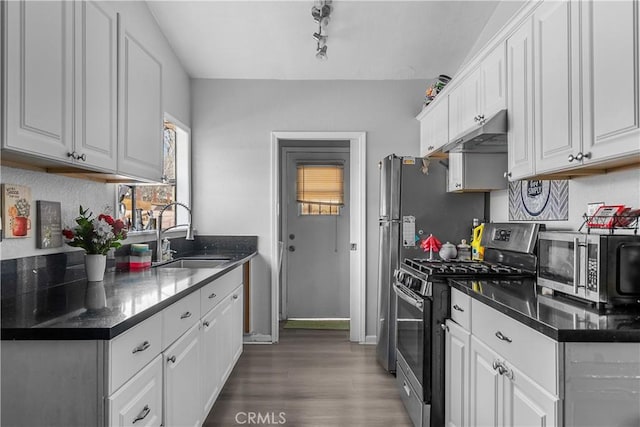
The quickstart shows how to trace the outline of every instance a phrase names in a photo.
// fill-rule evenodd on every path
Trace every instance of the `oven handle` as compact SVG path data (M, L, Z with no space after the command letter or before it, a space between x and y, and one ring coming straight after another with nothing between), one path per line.
M412 296L406 291L396 284L394 283L393 285L396 295L403 300L416 308L421 311L423 311L423 307L424 303L422 300L419 300Z

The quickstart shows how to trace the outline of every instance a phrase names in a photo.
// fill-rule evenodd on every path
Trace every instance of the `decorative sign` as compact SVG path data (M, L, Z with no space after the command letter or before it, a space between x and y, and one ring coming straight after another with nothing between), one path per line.
M569 194L568 189L568 180L524 180L509 183L509 221L539 221L568 220L568 198Z
M61 206L60 202L40 201L36 202L37 217L36 230L36 248L52 248L61 247L63 243L62 239L61 216Z
M31 192L30 187L12 184L2 184L2 214L4 237L8 239L13 238L25 238L31 236Z

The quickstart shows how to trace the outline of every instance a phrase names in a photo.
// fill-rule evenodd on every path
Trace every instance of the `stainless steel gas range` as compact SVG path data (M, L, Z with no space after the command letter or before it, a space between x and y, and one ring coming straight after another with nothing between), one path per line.
M481 261L450 261L419 259L405 259L395 273L394 290L397 296L397 358L396 377L401 397L416 427L441 426L445 423L444 379L445 333L442 327L446 319L450 317L450 288L447 283L448 279L462 279L481 280L485 279L516 280L535 277L536 263L534 248L540 225L532 223L490 223L485 225L482 244L485 248L485 259Z

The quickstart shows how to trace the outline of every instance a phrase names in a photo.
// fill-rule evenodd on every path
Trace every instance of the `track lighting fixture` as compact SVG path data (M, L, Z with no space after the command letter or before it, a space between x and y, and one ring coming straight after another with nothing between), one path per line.
M316 58L323 60L327 60L327 47L326 45L327 41L326 28L329 23L332 10L331 0L315 0L314 5L311 10L311 13L315 23L318 24L318 31L312 34L317 43L316 48Z

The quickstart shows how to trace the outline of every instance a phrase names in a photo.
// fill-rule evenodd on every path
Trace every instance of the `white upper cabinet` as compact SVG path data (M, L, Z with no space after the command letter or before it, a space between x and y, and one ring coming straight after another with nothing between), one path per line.
M161 181L162 173L162 131L163 127L162 106L162 64L158 57L142 42L134 27L127 26L126 19L121 18L120 27L120 65L119 106L120 134L118 156L118 172L124 175L140 178L144 180Z
M584 163L592 163L614 157L637 155L640 151L640 1L591 1L582 3L582 57L583 83L585 104L584 111L584 142L583 147Z
M570 159L580 151L580 126L579 69L573 57L574 53L578 53L579 44L577 27L572 25L578 12L578 3L569 1L550 1L542 4L534 13L534 85L535 127L534 134L536 150L536 172L541 173L554 171L572 166Z
M494 48L482 62L480 68L480 83L481 97L479 114L487 119L497 112L506 108L506 88L506 66L505 43L501 43L495 48Z
M532 22L529 18L506 42L508 63L507 72L508 90L508 179L515 180L534 175L533 107L533 75Z
M477 68L466 76L462 82L449 93L449 140L452 141L456 140L466 131L477 123L480 113L480 69Z
M506 107L506 77L505 44L501 43L485 57L477 68L464 77L463 81L449 93L449 140L454 141L458 139L471 128L482 123L484 119L489 119L492 115Z
M11 1L2 3L1 7L5 8L6 41L5 90L6 133L3 137L2 148L29 154L48 157L70 162L71 158L67 157L73 150L73 41L74 2L41 2Z
M117 13L105 2L76 2L76 84L78 88L76 92L75 114L76 120L75 147L76 155L81 162L107 170L115 171L117 159Z
M448 107L448 98L445 94L444 99L440 99L435 103L429 107L425 114L419 117L420 123L420 155L424 157L429 156L440 149L444 145L448 142L448 134L449 130L448 123L448 118L449 114Z

